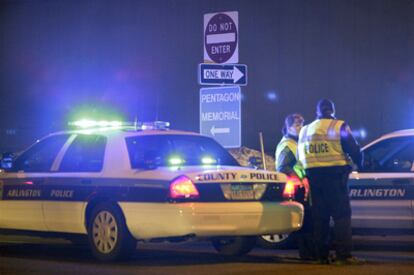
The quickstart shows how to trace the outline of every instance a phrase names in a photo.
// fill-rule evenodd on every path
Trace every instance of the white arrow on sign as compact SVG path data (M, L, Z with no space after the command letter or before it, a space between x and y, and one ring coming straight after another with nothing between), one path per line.
M238 82L244 75L235 65L233 72L233 79L234 83Z
M217 128L213 125L211 129L210 130L211 133L214 137L215 135L216 134L223 134L230 133L230 128Z
M204 79L232 79L233 83L237 83L244 75L235 65L232 69L227 70L225 69L206 69L203 71L204 77Z

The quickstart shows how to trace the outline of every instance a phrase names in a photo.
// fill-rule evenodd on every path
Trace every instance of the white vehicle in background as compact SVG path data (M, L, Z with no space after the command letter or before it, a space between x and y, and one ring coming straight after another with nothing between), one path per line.
M353 233L360 235L393 235L414 234L414 129L394 132L383 136L370 143L363 148L364 156L364 163L362 168L350 175L349 186L349 192L351 200Z
M363 166L350 174L349 183L349 193L351 201L352 215L352 227L353 235L414 235L414 129L408 129L387 134L380 137L362 148L364 155L364 161ZM265 247L278 248L291 247L294 242L294 233L292 234L277 234L264 236L259 239L259 244Z
M251 169L239 166L232 156L213 139L194 133L169 130L164 123L143 124L139 127L127 126L117 123L101 123L99 127L54 133L37 142L13 160L3 158L2 165L3 169L0 173L0 228L3 233L58 234L70 239L86 237L95 257L104 261L116 260L129 255L135 250L137 241L204 239L210 240L217 251L227 255L241 255L249 252L255 245L257 236L265 234L279 234L293 232L302 226L303 208L300 203L290 201L283 196L286 179L285 175L274 172ZM93 122L85 121L79 124L93 126Z

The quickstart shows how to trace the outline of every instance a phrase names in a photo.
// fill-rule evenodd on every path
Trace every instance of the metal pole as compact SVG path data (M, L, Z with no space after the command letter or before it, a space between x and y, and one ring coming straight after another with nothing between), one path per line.
M262 158L263 168L265 170L267 170L266 166L266 162L264 150L264 145L263 136L262 132L259 132L260 145L261 149Z

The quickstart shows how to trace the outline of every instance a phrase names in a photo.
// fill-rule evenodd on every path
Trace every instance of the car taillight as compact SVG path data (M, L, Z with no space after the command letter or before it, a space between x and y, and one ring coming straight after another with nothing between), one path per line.
M283 192L283 197L286 198L290 199L294 198L296 190L301 184L301 182L299 178L297 177L289 177L288 175L287 179Z
M180 199L197 198L199 197L199 193L193 182L187 177L185 176L180 176L172 181L170 184L170 198L175 199Z

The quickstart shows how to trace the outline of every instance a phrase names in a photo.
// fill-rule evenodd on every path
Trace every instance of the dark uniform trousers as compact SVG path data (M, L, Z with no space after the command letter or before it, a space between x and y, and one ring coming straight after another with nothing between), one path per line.
M313 224L311 207L308 201L304 202L303 200L298 200L301 201L304 207L304 218L303 222L302 227L299 231L294 232L297 239L299 251L300 258L305 260L308 259L313 259L317 256L315 250L315 245L313 235Z
M333 167L326 167L305 169L310 184L312 203L312 211L314 234L314 238L317 257L320 259L327 259L329 254L330 218L331 216L334 222L333 235L333 245L336 251L336 255L338 259L345 259L351 256L352 244L351 219L351 210L347 184L350 171L349 166L337 166Z

